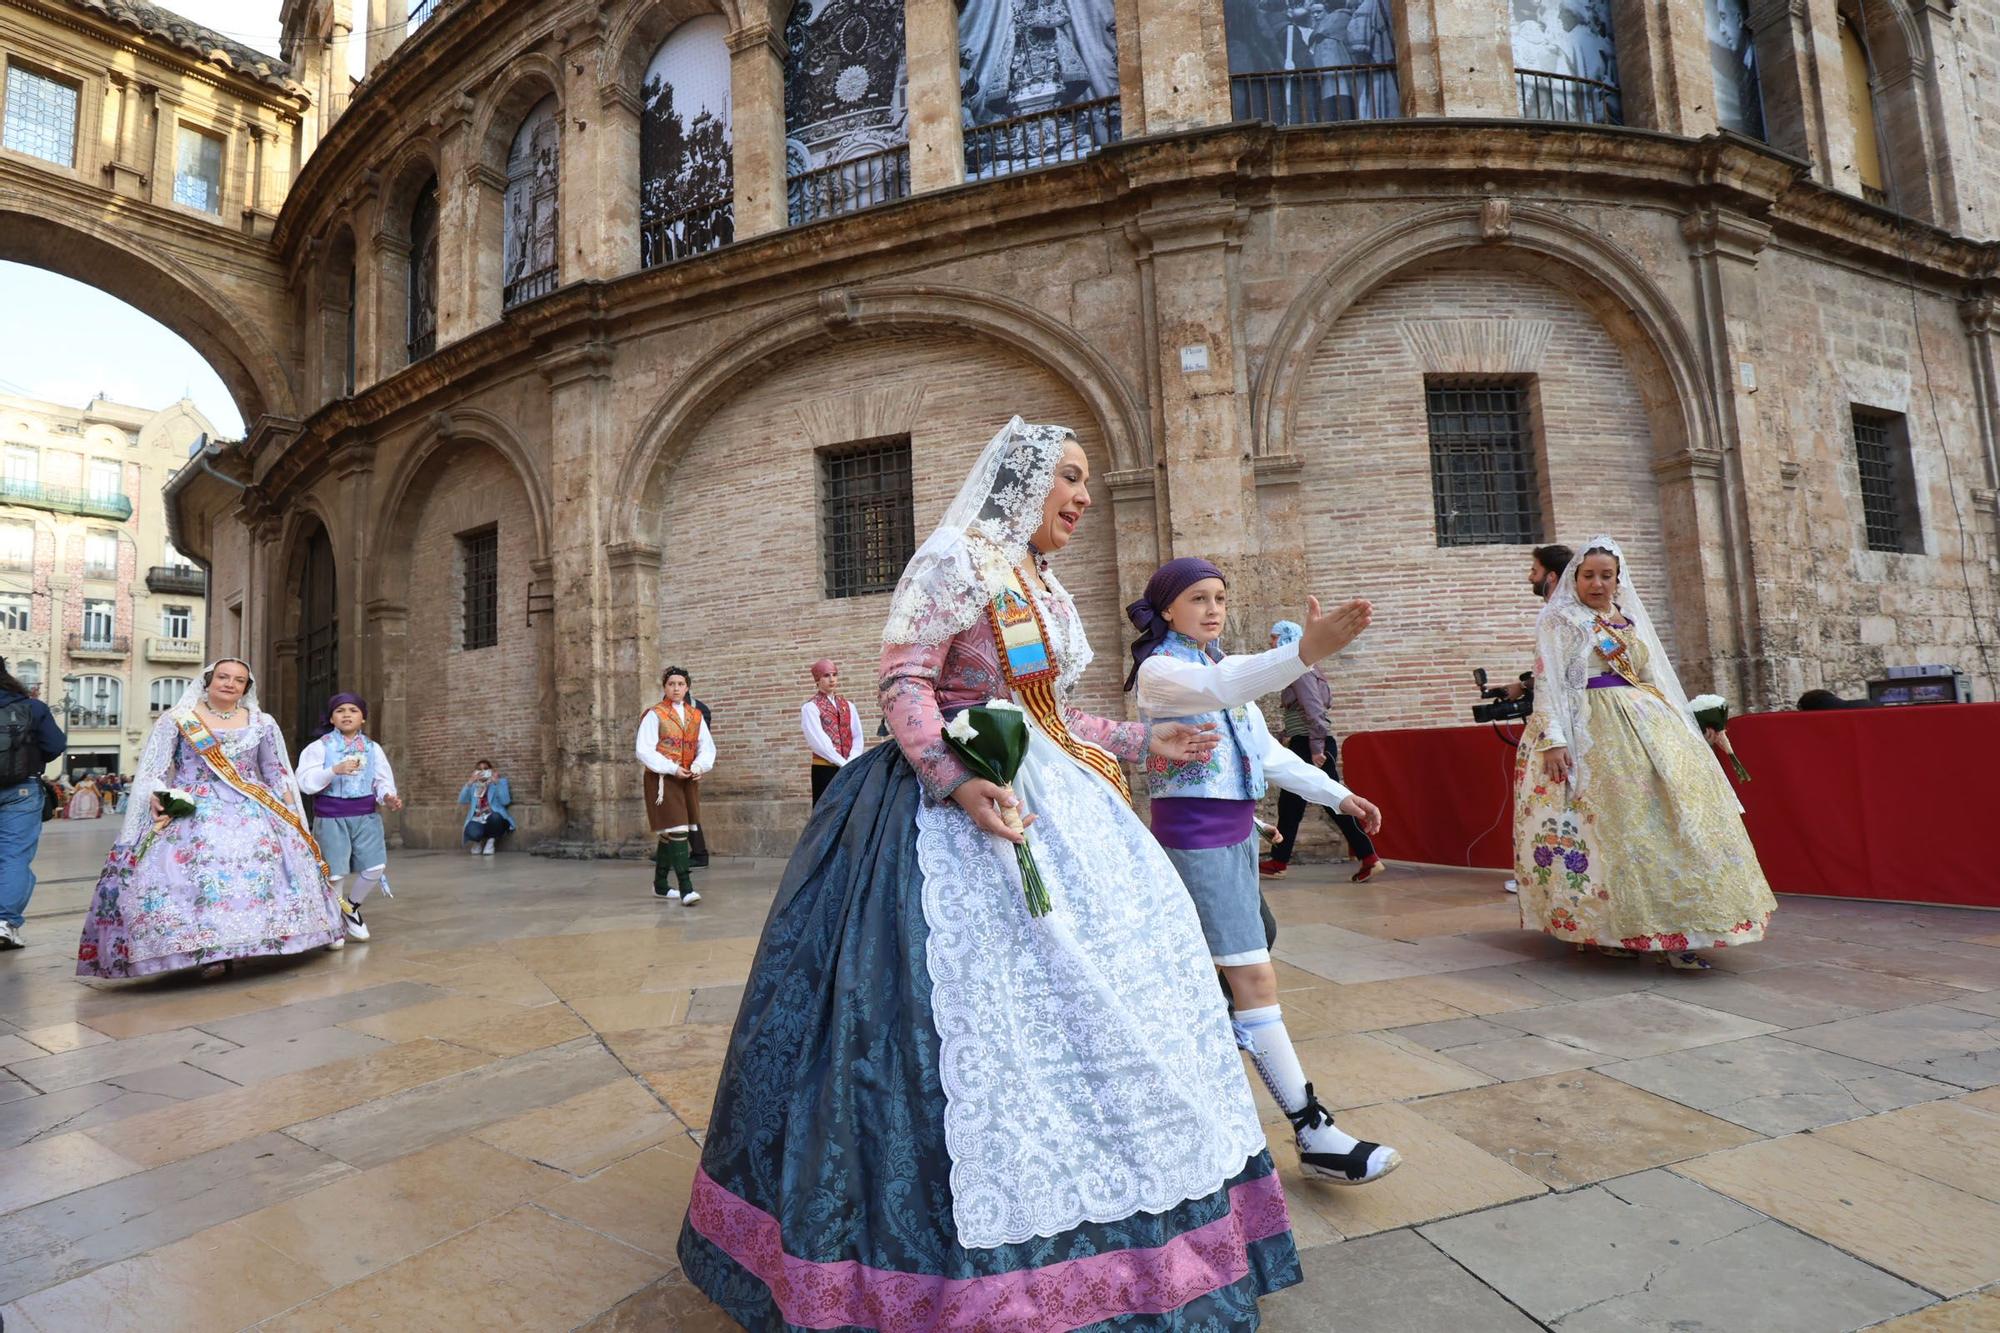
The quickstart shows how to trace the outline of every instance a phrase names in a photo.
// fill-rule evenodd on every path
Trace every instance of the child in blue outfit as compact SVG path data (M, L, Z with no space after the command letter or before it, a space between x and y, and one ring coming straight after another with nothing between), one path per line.
M1339 1184L1363 1184L1378 1179L1401 1163L1396 1149L1347 1136L1319 1103L1305 1075L1281 1015L1258 883L1255 807L1269 784L1352 815L1373 833L1382 819L1377 808L1295 755L1273 737L1253 699L1283 689L1366 627L1371 608L1358 600L1323 616L1313 600L1299 641L1256 655L1224 656L1217 645L1226 623L1227 582L1221 571L1207 560L1182 557L1162 565L1126 612L1141 636L1133 645L1134 666L1125 689L1134 690L1145 723L1186 722L1218 734L1220 742L1206 761L1179 763L1152 757L1146 764L1153 831L1195 903L1214 963L1226 977L1232 997L1237 1038L1293 1127L1305 1175Z
M329 699L325 734L305 747L299 757L296 776L300 792L315 796L313 831L336 887L341 889L341 908L348 938L364 941L371 937L360 907L378 886L391 897L386 880L386 838L379 810L397 811L403 807L389 760L379 745L365 736L366 702L357 694L341 693ZM357 876L351 888L341 887L350 872Z

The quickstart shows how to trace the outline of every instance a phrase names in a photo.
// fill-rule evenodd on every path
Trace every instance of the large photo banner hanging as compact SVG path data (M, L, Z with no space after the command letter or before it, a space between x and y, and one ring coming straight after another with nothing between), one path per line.
M1268 119L1279 124L1313 123L1400 114L1395 67L1396 54L1390 0L1224 0L1224 15L1236 116L1240 119Z
M1084 156L1116 140L1119 132L1117 47L1112 0L968 0L959 15L961 104L967 144L968 174L976 178L1003 174Z
M792 221L796 224L833 211L907 194L907 158L891 164L875 156L907 144L907 86L903 0L798 0L786 24L785 106ZM866 158L875 159L864 168L832 180L819 169ZM845 198L853 190L881 197ZM830 190L842 197L834 201L820 197Z
M1760 86L1753 36L1747 21L1748 0L1705 0L1706 31L1714 75L1718 121L1724 128L1762 140L1765 136Z
M643 265L648 267L705 251L733 240L733 183L730 110L730 55L727 45L727 21L719 16L700 16L679 26L661 46L649 66L642 87L640 224Z

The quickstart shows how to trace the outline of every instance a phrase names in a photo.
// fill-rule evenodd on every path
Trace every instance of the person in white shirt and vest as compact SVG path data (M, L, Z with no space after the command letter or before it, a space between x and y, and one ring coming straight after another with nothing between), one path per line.
M837 665L827 658L813 663L809 669L815 684L815 694L801 706L801 728L811 755L812 804L817 805L836 773L848 763L860 756L865 748L858 708L838 693L839 675Z
M690 681L686 670L672 665L661 675L663 698L642 717L635 740L635 754L642 767L642 792L650 828L656 837L654 896L692 906L701 900L690 875L690 837L700 824L699 782L713 767L717 753L705 719L688 698Z

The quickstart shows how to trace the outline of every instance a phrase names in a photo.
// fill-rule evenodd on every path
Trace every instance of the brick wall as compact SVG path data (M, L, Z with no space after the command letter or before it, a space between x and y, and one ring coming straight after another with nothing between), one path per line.
M533 523L527 494L510 464L488 448L466 445L451 455L423 497L413 527L408 628L407 734L388 739L387 748L410 808L403 821L405 834L415 845L455 845L462 819L453 802L478 758L492 758L510 780L517 821L526 828L536 816L542 788L539 632L526 626L526 596L534 550ZM491 524L498 528L498 645L469 651L463 647L463 569L458 537Z
M1323 341L1300 388L1294 447L1304 460L1301 506L1308 584L1322 599L1367 596L1377 608L1370 633L1330 664L1340 731L1437 726L1469 721L1473 669L1484 665L1498 683L1532 666L1535 601L1526 584L1530 545L1439 548L1434 524L1424 382L1426 368L1503 370L1534 375L1546 452L1537 462L1546 495L1544 540L1577 544L1602 531L1621 540L1647 606L1672 641L1650 434L1635 385L1616 343L1588 312L1553 286L1523 273L1460 264L1402 277L1376 290L1345 315ZM1262 625L1238 627L1255 640Z
M923 388L911 428L917 542L928 535L986 442L1009 415L1070 425L1079 433L1098 475L1109 466L1095 424L1067 386L1012 352L965 338L931 336L863 339L818 352L752 385L712 417L671 473L660 639L664 660L690 669L697 694L713 708L719 762L703 793L712 799L711 843L720 851L788 852L807 806L809 757L799 732L798 707L813 690L806 665L824 655L836 659L872 743L879 715L874 692L889 595L826 599L817 537L817 460L800 412L822 413L841 395ZM1092 489L1097 506L1056 566L1095 638L1097 661L1078 693L1082 706L1122 717L1121 630L1108 498L1101 483Z

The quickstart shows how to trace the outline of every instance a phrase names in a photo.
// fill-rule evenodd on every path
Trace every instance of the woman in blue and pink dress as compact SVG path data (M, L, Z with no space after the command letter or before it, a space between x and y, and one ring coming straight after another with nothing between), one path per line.
M258 708L250 668L240 661L225 658L208 667L179 703L158 721L135 774L120 839L112 850L85 919L78 955L78 976L133 978L197 966L219 970L235 959L290 954L346 942L339 902L306 825L285 746L275 721ZM167 789L183 789L194 798L194 813L169 819L154 798Z
M1172 866L1130 807L1120 763L1205 756L1215 737L1191 725L1118 723L1067 707L1066 696L1092 658L1073 602L1048 568L1090 506L1087 457L1068 430L1013 419L989 445L939 528L902 574L884 636L881 702L895 738L839 770L793 854L766 926L728 1052L678 1253L687 1276L747 1329L856 1328L902 1332L969 1328L1048 1333L1111 1321L1122 1330L1254 1329L1259 1298L1300 1278L1289 1218L1192 905ZM947 715L998 698L1024 707L1031 749L1010 791L970 775L943 739ZM1020 802L1053 909L1039 918L1027 912L1003 807Z

